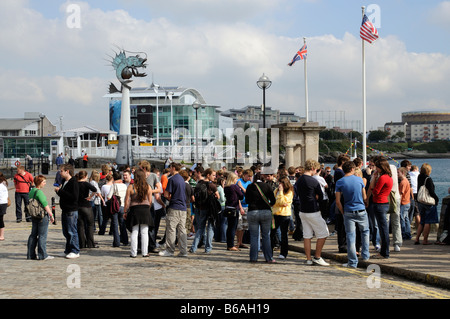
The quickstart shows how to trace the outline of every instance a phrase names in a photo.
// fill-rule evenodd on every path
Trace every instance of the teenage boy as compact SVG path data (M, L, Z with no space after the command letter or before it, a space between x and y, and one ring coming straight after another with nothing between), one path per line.
M79 187L77 179L74 176L74 170L72 165L68 164L64 164L60 166L60 171L63 182L62 186L55 187L55 191L60 198L60 205L62 212L61 218L63 235L66 239L66 243L64 253L66 258L71 259L79 257L80 248L79 247L79 241L77 228L78 214L78 207Z
M186 197L185 182L183 178L179 173L181 166L179 163L172 162L170 165L170 173L171 177L168 181L168 183L164 193L165 198L169 201L166 214L166 249L158 254L166 257L174 255L175 247L175 240L178 232L178 246L180 251L178 256L185 257L187 256L187 238L185 224L186 226L186 215L187 211L186 204Z
M358 263L355 241L356 241L356 224L359 228L361 233L361 255L364 260L368 260L370 256L369 251L369 226L367 213L365 209L365 203L366 197L365 186L362 178L354 174L356 166L353 161L347 161L342 166L345 175L336 182L336 204L344 219L344 223L346 234L348 263L342 265L346 267L356 268Z
M314 160L307 160L305 164L305 170L302 176L297 181L294 187L296 188L300 201L300 215L303 231L305 254L307 258L306 263L308 265L319 264L317 265L328 266L329 264L322 259L321 252L329 233L327 225L324 219L322 218L318 203L323 199L323 194L319 183L313 176L316 170L320 168L320 164ZM311 238L315 235L317 239L315 255L312 259L311 257Z

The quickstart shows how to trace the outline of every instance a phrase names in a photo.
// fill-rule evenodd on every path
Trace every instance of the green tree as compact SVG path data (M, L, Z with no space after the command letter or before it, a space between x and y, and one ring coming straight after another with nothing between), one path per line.
M379 130L374 130L376 131L371 131L368 136L368 141L372 142L385 141L389 134L388 132Z
M331 130L324 130L320 132L319 137L325 140L337 140L346 139L346 135L345 134L340 132L333 129L329 129Z

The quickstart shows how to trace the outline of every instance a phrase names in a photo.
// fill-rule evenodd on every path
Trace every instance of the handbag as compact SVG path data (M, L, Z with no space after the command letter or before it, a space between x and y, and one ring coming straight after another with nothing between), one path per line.
M120 210L121 203L120 200L120 196L116 195L116 189L114 189L114 192L110 200L108 201L109 211L112 214L118 213ZM115 184L114 186L116 186Z
M435 205L435 200L434 198L430 196L429 191L426 187L426 182L429 177L428 176L425 180L424 184L421 186L418 192L417 199L419 203L429 205Z
M236 215L237 210L236 207L230 206L225 206L223 213L225 217L235 217Z

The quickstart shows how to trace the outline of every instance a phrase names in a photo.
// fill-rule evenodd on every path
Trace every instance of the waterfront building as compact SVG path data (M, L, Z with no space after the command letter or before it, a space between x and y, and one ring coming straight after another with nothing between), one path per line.
M64 147L58 149L58 154L61 153L67 154L75 159L82 156L83 151L92 157L97 157L114 158L116 154L118 141L117 140L117 133L114 131L104 129L100 129L93 126L86 126L55 132L54 136L59 139L58 145L64 145Z
M159 145L169 145L172 141L172 129L187 132L191 138L195 137L195 123L196 115L200 122L199 127L199 137L203 136L205 131L212 128L223 128L228 125L226 119L221 120L220 115L219 106L208 104L198 90L190 88L176 87L158 87L153 84L148 87L131 88L130 93L130 106L131 132L134 139L139 139L139 144L152 145L158 145L157 138L159 138ZM117 92L107 94L103 97L109 98L110 130L120 133L120 124L121 104L122 96L121 92ZM202 105L197 111L193 108L193 104L196 100ZM174 139L174 143L178 142Z
M53 135L56 130L56 126L52 124L50 120L43 114L36 112L25 112L23 118L4 118L0 119L0 158L24 158L27 154L34 158L40 158L42 153L45 158L51 157L52 153L58 149L58 142Z
M419 112L408 112L402 113L402 122L394 122L386 123L384 127L385 131L389 132L389 138L391 138L399 131L403 132L407 141L418 141L449 140L450 138L450 112L442 112L423 111Z

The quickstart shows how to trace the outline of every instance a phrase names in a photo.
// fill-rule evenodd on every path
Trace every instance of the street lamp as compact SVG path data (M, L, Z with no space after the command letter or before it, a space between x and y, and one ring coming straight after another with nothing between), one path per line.
M266 110L265 99L265 90L269 88L271 86L272 82L264 73L263 74L259 79L257 82L258 87L263 90L263 103L262 107L263 111L263 128L266 128L265 115Z
M157 146L159 146L159 100L158 96L159 97L158 93L159 85L157 84L152 83L151 87L152 87L156 95L156 117L157 135L156 139L157 143Z
M196 100L192 105L195 110L195 114L196 118L195 123L196 129L195 127L196 135L196 163L198 164L199 155L198 148L198 110L201 106L201 104Z
M174 92L171 91L167 93L167 94L171 103L171 144L173 148L174 143L173 134L174 136L173 131L174 127L173 126L173 98Z

